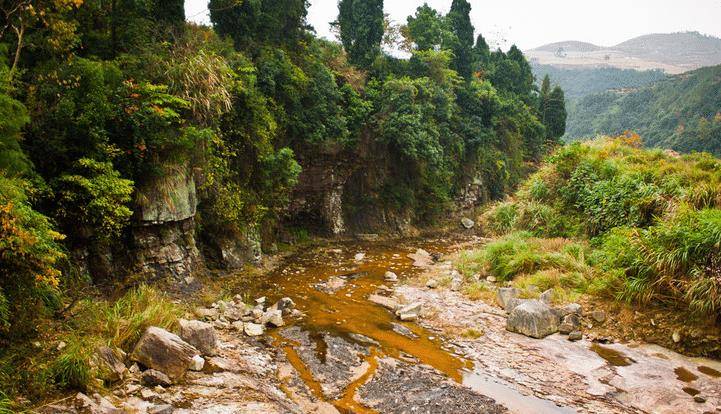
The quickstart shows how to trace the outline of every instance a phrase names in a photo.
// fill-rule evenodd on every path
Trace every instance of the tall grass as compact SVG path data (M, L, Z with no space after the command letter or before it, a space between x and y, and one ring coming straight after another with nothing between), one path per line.
M605 138L563 146L532 176L522 185L513 197L490 208L481 218L482 225L490 234L503 237L480 250L462 254L459 262L462 272L485 272L503 280L513 280L521 276L515 283L538 286L567 285L596 294L612 295L622 300L644 303L657 302L687 309L691 313L719 318L721 309L721 161L708 154L678 155L660 150L640 149L638 136L628 135L616 138ZM566 239L580 240L575 244Z

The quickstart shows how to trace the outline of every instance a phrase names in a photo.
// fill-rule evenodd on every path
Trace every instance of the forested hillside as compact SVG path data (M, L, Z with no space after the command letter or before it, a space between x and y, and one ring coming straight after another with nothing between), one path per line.
M632 91L611 91L590 95L569 105L568 125L566 137L570 140L591 137L597 134L615 134L629 129L641 135L645 145L672 149L683 152L700 151L707 151L721 156L721 66L714 66L675 76Z
M552 83L556 83L564 90L566 98L571 102L591 94L601 93L613 89L637 88L664 79L667 75L659 70L639 71L631 69L605 68L568 68L532 63L532 68L535 76L539 80L548 75Z
M208 267L237 268L255 260L278 241L290 242L308 229L326 234L385 232L400 233L435 222L456 207L469 207L504 196L564 133L564 109L561 89L536 89L530 66L519 49L490 51L482 36L475 37L467 0L454 0L447 16L424 5L401 28L384 25L383 0L341 0L337 23L341 44L316 38L305 21L308 4L303 0L254 1L210 0L211 28L185 23L183 1L13 0L2 2L0 46L0 346L32 339L40 318L66 320L69 309L98 287L120 286L127 277L136 283L169 277L182 289L195 283L194 274ZM30 370L2 372L0 379L15 384L33 382L27 390L80 386L79 379L61 363ZM380 52L388 30L403 33L412 50L411 59L398 59Z

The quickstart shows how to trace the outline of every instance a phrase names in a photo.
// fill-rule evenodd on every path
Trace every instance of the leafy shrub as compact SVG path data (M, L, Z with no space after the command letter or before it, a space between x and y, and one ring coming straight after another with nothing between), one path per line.
M73 223L69 227L81 225L93 230L96 239L107 241L119 236L121 231L129 222L132 212L128 206L133 192L133 181L121 178L110 162L99 162L91 159L83 158L77 162L76 174L61 176L55 184L58 200L58 215L68 223Z
M58 268L58 261L66 256L57 242L64 237L55 231L48 218L33 209L28 200L28 184L20 180L7 178L0 172L0 338L10 333L14 336L26 334L26 330L33 328L31 322L46 306L57 305L58 286L61 280L61 273Z

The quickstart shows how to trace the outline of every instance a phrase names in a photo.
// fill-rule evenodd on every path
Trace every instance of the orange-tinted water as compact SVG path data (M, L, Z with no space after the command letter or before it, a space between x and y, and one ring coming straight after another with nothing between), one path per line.
M387 356L398 357L404 354L410 354L421 362L432 366L458 382L462 380L462 370L466 365L465 361L441 348L442 339L436 334L427 332L417 324L400 322L390 311L367 300L368 296L384 284L384 273L389 270L394 272L402 279L421 272L406 255L421 247L430 252L446 253L451 242L438 241L401 244L394 243L357 243L339 244L336 249L314 249L291 256L257 288L257 296L267 295L272 301L284 296L291 297L305 316L298 324L312 334L328 333L349 338L349 334L362 334L377 341L380 345L372 348L371 353L366 359L370 367L366 374L348 386L342 398L331 402L343 412L371 412L358 404L354 399L355 390L366 381L374 369L377 357ZM291 343L275 334L278 343L285 341L284 349L290 362L298 371L303 379L316 396L323 398L320 385L296 353ZM348 278L346 285L335 293L325 293L314 286L333 276L346 275L350 273L359 275ZM394 332L390 323L402 323L419 337L412 339ZM359 262L353 259L358 252L365 253L365 258ZM316 352L323 353L322 347L318 345Z

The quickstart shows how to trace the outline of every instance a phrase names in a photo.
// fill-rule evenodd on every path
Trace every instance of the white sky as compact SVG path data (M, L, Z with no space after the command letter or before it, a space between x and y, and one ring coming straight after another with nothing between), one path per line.
M482 32L492 45L510 46L513 42L523 49L529 49L548 43L567 40L587 41L602 46L611 46L642 34L694 31L721 37L721 0L543 0L469 0L472 6L471 17L477 33ZM322 37L332 38L328 25L337 15L337 0L310 0L311 4L308 15L308 21ZM423 4L424 0L385 0L385 11L397 22L405 22L406 17L414 13L416 8ZM208 24L207 0L186 0L186 15L189 20ZM451 0L426 0L428 4L444 13L450 8Z

